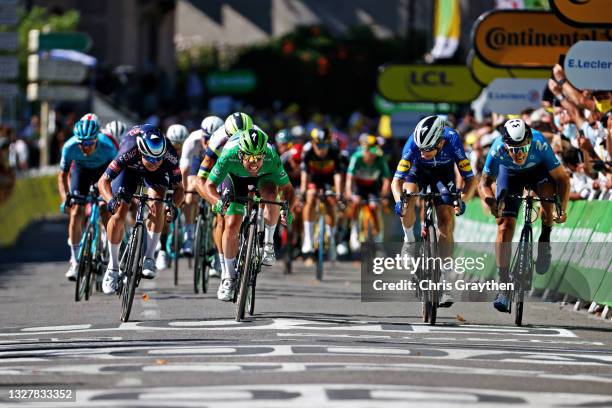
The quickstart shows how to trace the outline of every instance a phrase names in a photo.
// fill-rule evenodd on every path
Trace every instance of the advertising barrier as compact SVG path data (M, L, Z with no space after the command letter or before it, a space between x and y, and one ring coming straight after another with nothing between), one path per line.
M609 27L612 25L612 13L610 13L610 0L549 0L549 4L559 19L570 25L580 27L606 26Z
M495 80L487 87L486 98L486 107L491 111L500 114L518 114L523 110L527 108L537 109L541 103L543 93L546 87L547 79L527 79L505 78L500 78Z
M579 89L604 90L612 90L612 42L608 41L579 41L571 47L566 56L564 63L564 69L568 79L573 85Z
M612 36L612 30L592 28L588 29L572 27L558 19L556 15L550 12L527 10L496 10L482 14L474 25L472 32L472 43L478 57L488 65L502 67L520 67L543 68L551 67L559 61L559 56L566 53L569 48L578 41L610 41Z
M466 66L462 65L389 65L381 68L378 78L378 89L381 95L390 101L401 102L434 102L457 103L469 103L477 97L481 90L481 86L475 82Z
M551 73L550 69L526 68L503 68L490 66L484 63L476 54L472 49L468 56L467 65L475 81L484 87L488 85L496 79L499 78L540 78L545 79L550 78Z

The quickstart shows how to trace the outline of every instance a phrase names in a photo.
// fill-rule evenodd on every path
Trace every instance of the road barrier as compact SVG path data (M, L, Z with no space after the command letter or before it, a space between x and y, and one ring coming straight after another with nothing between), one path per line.
M60 197L57 188L57 175L43 175L39 176L22 178L17 179L13 192L6 202L0 205L0 247L5 247L12 246L16 241L21 231L27 227L30 223L45 216L58 213L60 202Z
M612 306L612 203L608 201L571 201L568 206L568 221L564 224L556 224L551 235L552 247L552 261L549 270L543 275L536 274L533 279L533 288L543 290L549 293L557 293L574 297L580 300L608 306ZM456 219L455 238L456 243L481 243L494 242L497 228L494 218L489 214L485 213L479 200L475 199L468 203L466 214ZM474 277L481 279L491 279L495 274L494 256L488 256L485 269ZM519 216L513 240L518 242L524 220ZM479 252L468 244L460 244L458 250L466 252ZM536 244L540 231L540 220L533 224L534 230L534 240Z

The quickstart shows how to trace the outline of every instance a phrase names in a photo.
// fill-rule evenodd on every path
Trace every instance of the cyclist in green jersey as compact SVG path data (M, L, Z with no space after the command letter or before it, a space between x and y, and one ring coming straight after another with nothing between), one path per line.
M390 191L390 182L391 176L389 168L377 139L374 135L363 134L360 138L360 148L351 156L347 173L347 178L345 188L345 196L350 198L349 211L352 221L350 239L350 246L352 251L358 251L360 247L358 232L358 211L362 202L370 198L387 197ZM377 205L376 214L378 214L379 207L377 203L372 203Z
M231 197L244 197L248 195L249 186L255 186L265 200L276 200L279 190L289 203L291 210L284 222L291 223L296 202L294 190L277 153L273 147L267 143L269 137L260 129L250 129L236 134L228 141L211 171L204 188L207 200L213 205L213 211L217 213L221 212L223 203L218 187L220 184L222 193L229 191ZM232 201L225 214L225 228L223 232L222 241L227 275L223 277L218 293L218 299L225 301L232 301L237 275L235 264L238 248L238 238L242 219L245 213L244 202ZM267 205L264 212L265 227L264 242L264 264L271 265L275 260L273 238L279 214L279 207Z

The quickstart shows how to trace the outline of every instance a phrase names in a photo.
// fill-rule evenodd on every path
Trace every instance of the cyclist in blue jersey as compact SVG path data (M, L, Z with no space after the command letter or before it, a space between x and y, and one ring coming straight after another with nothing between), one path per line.
M562 212L555 218L553 214L553 203L542 201L542 230L539 240L541 244L535 269L539 273L545 273L550 264L551 256L549 243L553 222L563 223L566 219L566 210L569 197L570 180L546 139L540 132L533 130L520 119L513 119L506 122L502 130L502 138L498 138L493 144L487 156L479 186L481 196L497 220L498 228L496 243L499 244L512 241L516 223L516 219L520 205L520 199L506 195L522 195L525 187L530 187L540 198L552 198L556 192L560 197ZM502 250L501 245L496 245L496 261L501 282L508 282L508 275L510 252ZM509 312L509 300L505 294L498 293L493 306L500 312ZM491 185L496 182L495 194Z
M416 193L430 186L432 192L443 194L435 200L439 236L439 241L448 244L453 244L454 216L463 214L465 207L463 199L472 189L475 185L470 162L465 153L460 137L455 130L447 126L445 120L438 116L429 116L422 119L417 125L413 133L406 142L391 185L394 198L396 202L395 209L396 214L401 215L401 195L404 190L410 193ZM413 226L416 218L415 207L417 197L410 197L401 220L404 232L404 242L414 242ZM455 165L457 166L463 182L463 188L461 194L462 199L457 201L449 194L458 192ZM449 294L444 294L439 305L446 308L452 305L452 299ZM450 256L452 245L442 245L440 257ZM445 275L451 272L444 270Z
M101 194L106 201L109 212L113 214L108 223L108 235L110 259L102 284L104 294L111 294L115 291L119 270L119 248L124 232L125 220L127 216L132 196L143 181L148 190L148 196L155 198L164 198L166 190L170 187L174 190L173 201L176 207L181 205L184 195L178 155L175 150L160 130L148 124L133 127L124 137L119 153L109 165L98 183ZM174 211L168 207L164 210L162 202L149 203L150 213L147 223L147 234L142 276L148 279L155 278L157 271L154 258L154 252L159 241L164 222L164 215L168 218L174 217Z
M70 280L76 280L76 269L85 212L83 204L73 201L72 195L84 196L88 194L90 186L98 180L108 165L117 154L117 150L110 140L100 134L98 122L90 120L80 120L75 124L72 137L63 145L58 178L58 188L62 201L62 212L69 212L70 216L68 231L68 244L71 250L70 267L65 276ZM103 211L101 215L107 218L107 212ZM68 179L70 174L70 184Z

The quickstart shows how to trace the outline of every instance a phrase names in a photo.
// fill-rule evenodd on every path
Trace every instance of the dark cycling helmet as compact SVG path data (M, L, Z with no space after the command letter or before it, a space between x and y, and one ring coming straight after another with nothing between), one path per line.
M288 129L282 129L277 132L275 136L275 140L276 144L284 144L289 143L293 140L291 133Z
M136 138L138 149L142 155L154 158L159 158L163 157L166 151L167 145L166 139L158 128L149 124L145 124L139 127L139 131Z
M258 129L252 129L239 132L239 150L243 153L249 155L256 155L264 153L267 145L268 139L267 134L262 131Z
M501 131L504 143L505 143L511 146L516 146L524 144L526 140L531 141L533 135L530 127L526 125L522 119L511 119L506 122L503 127Z
M100 130L98 122L94 120L79 120L75 125L73 129L73 133L80 141L87 140L91 140L96 138Z
M327 128L313 128L311 132L310 133L311 138L314 144L327 144L331 143L332 139L331 131Z

